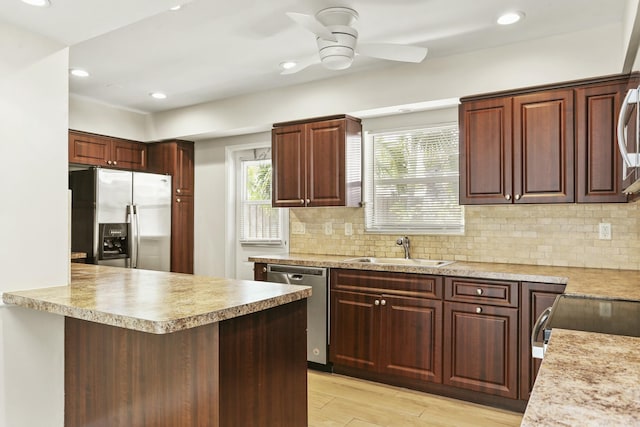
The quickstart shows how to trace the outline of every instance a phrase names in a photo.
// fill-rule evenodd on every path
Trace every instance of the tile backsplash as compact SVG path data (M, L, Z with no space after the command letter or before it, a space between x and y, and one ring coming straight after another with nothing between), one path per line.
M488 206L465 206L465 235L416 235L409 233L412 257L477 262L489 262L640 270L640 203L623 204L567 204ZM364 233L364 210L360 208L293 208L290 214L290 253L356 256L403 257L403 249L394 243L401 234ZM599 226L600 222L611 223L612 240L599 240ZM345 230L350 231L352 235L345 235Z

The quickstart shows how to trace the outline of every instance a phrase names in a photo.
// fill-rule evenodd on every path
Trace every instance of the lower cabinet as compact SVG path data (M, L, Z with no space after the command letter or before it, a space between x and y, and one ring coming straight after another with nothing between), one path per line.
M552 305L558 295L564 292L565 285L561 284L552 284L523 282L521 287L522 291L521 309L520 354L521 352L520 399L525 400L529 399L542 360L532 358L531 342L530 338L532 333L533 328L537 319L544 310Z
M518 393L518 308L498 307L464 303L444 302L444 384L510 398L517 399Z
M421 294L415 290L416 281L420 280L421 275L398 273L389 275L389 281L399 294L370 292L381 284L380 274L384 280L390 273L361 272L346 270L332 270L331 313L330 359L335 366L359 369L377 374L435 382L441 382L442 301L414 296L405 296L400 294ZM434 280L433 276L423 276L428 288ZM369 276L374 287L367 287L366 281ZM351 290L336 290L347 287ZM408 285L403 290L403 284Z

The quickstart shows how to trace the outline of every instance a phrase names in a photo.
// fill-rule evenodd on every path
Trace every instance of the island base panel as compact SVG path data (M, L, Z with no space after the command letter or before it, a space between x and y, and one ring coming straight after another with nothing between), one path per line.
M65 427L107 426L111 427L128 426L252 426L264 425L303 426L307 424L306 330L306 299L270 309L224 321L168 334L151 334L70 318L65 319Z

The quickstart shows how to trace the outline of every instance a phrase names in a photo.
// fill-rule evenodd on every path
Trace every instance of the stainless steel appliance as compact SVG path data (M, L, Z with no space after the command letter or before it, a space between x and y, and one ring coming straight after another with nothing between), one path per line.
M328 294L328 277L326 268L305 267L284 265L275 265L269 264L267 268L267 281L281 283L310 286L312 287L312 296L307 299L307 358L310 366L326 370L328 366L327 348L328 344L328 309L329 305Z
M533 357L543 359L547 344L554 328L636 337L640 337L640 301L633 301L587 297L563 294L558 296L551 307L547 308L539 317L532 331L531 341ZM542 332L542 341L539 337Z
M626 194L632 194L640 191L640 87L628 91L621 107L618 119L617 128L617 138L618 146L623 162L623 181L632 183L622 191Z
M95 168L69 172L69 187L72 191L72 251L87 252L87 262L97 264L165 271L170 271L171 213L171 176L166 175Z

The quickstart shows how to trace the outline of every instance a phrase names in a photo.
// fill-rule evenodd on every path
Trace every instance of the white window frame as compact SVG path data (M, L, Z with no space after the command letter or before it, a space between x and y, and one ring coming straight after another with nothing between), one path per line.
M243 246L247 246L284 247L288 238L285 234L288 228L285 224L288 219L287 210L280 208L272 208L278 216L280 234L278 238L270 239L261 239L243 238L240 231L243 226L243 208L246 203L261 205L271 204L271 198L258 202L250 202L246 201L246 184L244 178L244 162L249 161L271 160L270 148L253 149L254 156L250 157L239 157L236 177L237 189L236 207L238 226L238 241ZM259 158L261 154L269 153L267 158Z
M438 225L428 221L412 225L401 223L392 223L384 220L384 213L376 212L375 200L376 196L376 180L374 170L374 150L375 138L422 132L438 131L444 129L450 131L458 128L456 123L443 123L439 124L417 127L370 132L365 134L364 165L364 180L363 184L365 207L365 233L395 233L418 234L453 235L464 235L464 207L458 204L459 196L459 172L456 168L455 175L450 172L443 176L429 176L400 179L385 179L383 184L390 185L399 184L418 185L430 182L447 182L455 190L456 216L459 212L459 222ZM458 159L459 154L456 149L455 155ZM391 219L390 215L385 218Z

